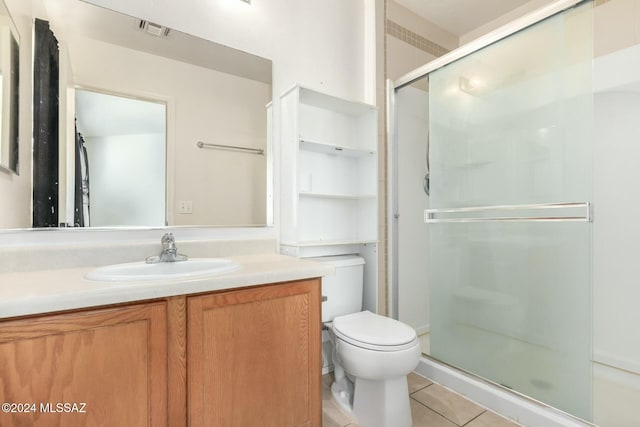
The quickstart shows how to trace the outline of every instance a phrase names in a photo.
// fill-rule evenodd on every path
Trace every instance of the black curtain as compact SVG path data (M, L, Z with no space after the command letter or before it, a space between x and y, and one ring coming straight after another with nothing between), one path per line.
M59 63L58 42L47 21L36 19L34 30L34 73L33 166L33 227L58 227L58 181L59 171L58 166L59 148Z
M89 172L88 157L84 138L78 131L76 122L75 131L75 185L74 208L74 227L80 227L89 226Z
M9 139L10 143L9 160L9 166L12 171L19 175L19 46L12 33L11 38L10 71L11 84L10 101L10 120Z

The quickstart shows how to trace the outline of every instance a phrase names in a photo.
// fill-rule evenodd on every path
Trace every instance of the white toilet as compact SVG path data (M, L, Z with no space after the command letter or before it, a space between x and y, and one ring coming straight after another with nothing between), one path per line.
M421 352L419 343L414 329L396 320L362 310L364 260L356 256L317 257L313 260L331 263L336 269L336 274L322 278L322 293L326 300L322 305L322 321L328 328L333 347L333 360L335 380L331 388L333 397L344 410L351 413L363 427L410 427L412 423L406 376L417 366Z

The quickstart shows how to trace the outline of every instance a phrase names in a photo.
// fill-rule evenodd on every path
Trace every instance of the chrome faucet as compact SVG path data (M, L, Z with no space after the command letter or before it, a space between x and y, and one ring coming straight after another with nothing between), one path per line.
M151 256L146 259L146 263L150 264L164 262L176 262L189 260L187 255L178 254L177 249L175 242L175 239L172 233L166 233L161 237L162 250L160 255L155 256Z

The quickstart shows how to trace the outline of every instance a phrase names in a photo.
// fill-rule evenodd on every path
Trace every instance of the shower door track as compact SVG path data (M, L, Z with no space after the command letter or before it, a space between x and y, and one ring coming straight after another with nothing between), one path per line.
M522 400L538 406L552 413L560 415L574 421L580 425L597 427L596 425L590 422L552 406L531 397L503 384L492 381L479 375L448 363L430 355L422 353L421 357L443 366L471 379L510 394Z

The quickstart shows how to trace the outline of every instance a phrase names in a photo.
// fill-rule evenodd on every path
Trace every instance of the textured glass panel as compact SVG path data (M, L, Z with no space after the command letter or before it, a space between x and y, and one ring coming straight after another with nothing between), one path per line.
M584 201L591 199L591 147L593 107L591 88L592 62L592 38L591 5L587 4L551 18L436 71L430 75L430 89L431 181L432 189L431 208Z
M430 74L429 105L431 185L430 209L446 209L481 206L590 202L592 198L592 144L593 100L591 79L592 69L592 5L588 3L559 14ZM510 222L503 221L470 223L442 222L428 225L430 239L429 264L431 355L435 357L585 419L591 419L591 223L570 221L545 222L527 221ZM500 210L465 214L483 218L510 216L513 212ZM548 216L550 212L531 210L518 213L520 217ZM580 216L585 211L565 210L563 216ZM456 218L455 211L434 218Z
M431 341L431 356L496 382L585 419L590 418L591 382L590 223L540 223L522 222L513 223L434 224L430 227Z

